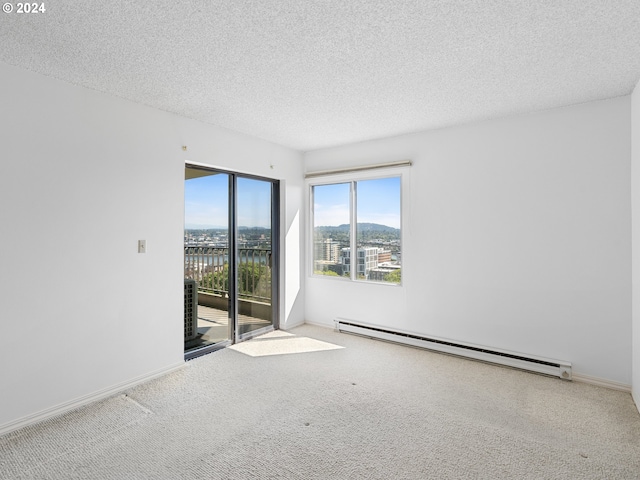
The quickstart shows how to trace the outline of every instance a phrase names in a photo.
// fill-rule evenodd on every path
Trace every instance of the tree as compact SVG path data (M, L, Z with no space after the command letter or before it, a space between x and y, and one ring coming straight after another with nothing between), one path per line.
M385 275L384 280L387 282L393 283L397 283L397 284L401 283L401 270L399 269L391 272Z
M256 296L266 298L271 298L271 268L264 264L253 262L239 264L238 269L238 280L239 286L238 290L240 295L249 296Z
M329 270L314 270L314 274L320 275L331 276L339 276L337 272Z
M256 262L243 262L238 265L238 292L241 296L248 297L256 296L266 298L271 298L271 271L270 267L262 263ZM222 268L212 273L205 274L200 282L200 288L204 290L211 291L216 294L223 294L229 292L229 265L226 261Z

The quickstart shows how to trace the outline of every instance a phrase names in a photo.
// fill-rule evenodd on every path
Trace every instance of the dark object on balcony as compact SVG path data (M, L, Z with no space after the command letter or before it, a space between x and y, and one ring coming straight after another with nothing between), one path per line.
M194 279L184 279L184 341L192 340L197 337L197 310L198 300L197 283Z

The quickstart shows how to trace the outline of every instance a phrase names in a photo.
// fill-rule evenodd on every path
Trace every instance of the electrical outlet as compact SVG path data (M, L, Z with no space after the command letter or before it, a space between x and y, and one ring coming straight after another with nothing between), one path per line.
M146 240L138 240L138 253L146 253Z

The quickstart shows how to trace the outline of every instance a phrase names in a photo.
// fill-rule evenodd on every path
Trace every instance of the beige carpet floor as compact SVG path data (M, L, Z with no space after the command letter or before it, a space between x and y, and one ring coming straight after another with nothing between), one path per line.
M529 479L640 479L640 416L629 394L334 332L328 329L305 325L288 332L276 332L194 360L181 370L57 418L0 437L0 479Z

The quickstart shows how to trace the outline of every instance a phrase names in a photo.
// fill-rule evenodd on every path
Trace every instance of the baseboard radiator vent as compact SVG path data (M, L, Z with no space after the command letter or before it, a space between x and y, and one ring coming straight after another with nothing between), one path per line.
M492 349L476 345L453 342L447 340L390 330L382 327L369 325L351 320L336 318L335 323L337 331L413 346L473 359L558 377L567 380L572 380L572 366L569 362L527 355L496 349Z

